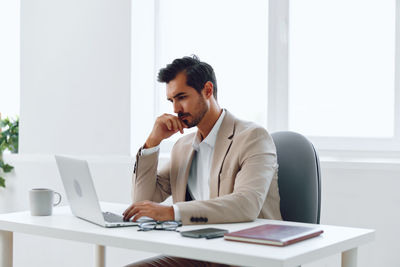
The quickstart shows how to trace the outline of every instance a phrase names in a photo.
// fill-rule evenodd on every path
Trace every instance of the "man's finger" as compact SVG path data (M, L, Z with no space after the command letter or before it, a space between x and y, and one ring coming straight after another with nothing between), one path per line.
M124 215L130 211L134 206L135 204L134 203L130 205L122 214L123 215Z
M137 206L141 206L151 204L154 202L147 200L143 200L145 201L140 201L132 203L124 212L125 213L133 208Z
M126 214L124 216L124 220L128 221L129 220L139 212L140 212L141 208L140 207L136 207L136 206Z
M177 119L172 119L173 130L175 131L180 129L179 128Z
M132 221L135 222L139 219L144 216L148 216L142 211L138 212Z
M183 125L182 121L178 118L177 122L180 133L183 134Z
M166 124L168 130L171 131L172 129L172 123L170 119L167 119L165 124Z
M129 213L134 207L143 205L145 202L146 201L142 201L140 202L136 202L131 204L122 214L124 215Z

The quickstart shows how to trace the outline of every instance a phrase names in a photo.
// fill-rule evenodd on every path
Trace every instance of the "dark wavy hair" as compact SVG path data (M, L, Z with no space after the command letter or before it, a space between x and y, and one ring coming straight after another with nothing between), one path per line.
M168 64L165 68L160 69L158 76L158 81L168 83L176 77L179 73L184 72L186 75L187 80L186 83L189 86L194 88L200 95L205 83L209 81L213 83L213 96L217 101L217 84L215 74L213 68L207 63L201 61L195 54L190 57L186 57L175 59L172 63Z

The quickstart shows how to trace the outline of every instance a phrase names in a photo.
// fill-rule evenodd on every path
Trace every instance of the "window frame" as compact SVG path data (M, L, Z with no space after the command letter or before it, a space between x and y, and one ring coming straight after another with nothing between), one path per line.
M267 123L269 133L289 130L289 43L290 39L289 32L289 10L290 0L269 0L268 37L268 84ZM147 41L147 46L141 45L142 49L141 54L152 55L153 68L147 67L147 70L154 76L141 83L135 82L135 67L132 68L132 107L131 111L132 119L131 133L132 138L131 147L132 154L136 153L138 148L146 139L151 129L136 126L144 119L151 122L151 127L159 111L158 100L161 95L156 79L159 53L160 49L158 48L160 0L143 1L135 0L143 5L147 5L147 14L153 21L146 40L139 41L143 43ZM400 64L395 65L394 98L394 138L367 138L312 136L307 136L319 151L320 155L327 156L333 155L338 156L354 155L359 156L381 157L400 156ZM396 0L395 24L395 64L400 61L400 0ZM153 92L145 94L153 101L143 101L139 102L133 98L139 93L138 88L143 85L153 88ZM163 144L161 153L170 153L174 142L166 140ZM141 28L132 26L132 43L136 42L135 36ZM144 57L137 60L138 64L145 61ZM152 42L154 46L149 46L148 42ZM136 14L133 9L132 15ZM132 57L134 60L135 50ZM141 14L146 13L141 10ZM146 127L150 126L147 122ZM131 7L134 8L134 2Z
M289 66L289 43L290 39L289 32L289 10L290 0L270 0L269 12L269 25L270 29L269 42L269 79L270 79L268 91L269 95L268 108L268 129L270 132L281 131L287 131L289 128ZM371 156L382 155L382 152L387 152L388 155L394 153L400 155L400 67L395 64L394 99L394 138L371 138L339 137L315 136L307 136L319 151L324 155L358 155L367 153ZM395 63L400 61L400 0L396 0L395 24Z

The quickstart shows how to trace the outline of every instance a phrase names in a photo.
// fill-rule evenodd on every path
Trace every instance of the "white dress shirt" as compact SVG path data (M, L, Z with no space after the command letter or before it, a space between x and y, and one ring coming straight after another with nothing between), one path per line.
M210 132L205 139L201 141L201 137L199 132L196 133L192 146L195 151L190 169L188 180L188 186L189 192L193 200L209 200L209 186L210 174L214 149L215 144L218 132L223 120L225 114L225 110L223 110L220 116ZM141 155L146 155L157 152L159 150L159 146L147 149L142 149ZM179 206L173 205L174 211L175 220L178 221L181 219L178 207Z
M213 153L218 131L225 115L225 111L223 111L216 123L214 125L212 129L205 139L201 141L201 137L198 131L196 135L192 145L195 151L189 174L188 180L188 184L189 192L194 200L208 200L210 187L209 188L210 172L212 163L212 159Z

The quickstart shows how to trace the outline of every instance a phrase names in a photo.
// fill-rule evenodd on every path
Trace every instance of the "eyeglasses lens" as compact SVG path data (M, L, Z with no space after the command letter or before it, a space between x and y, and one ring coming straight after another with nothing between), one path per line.
M174 230L178 227L178 223L174 221L165 221L167 222L163 222L161 225L162 229L169 230Z
M155 229L158 230L167 230L171 231L176 230L179 225L179 223L174 221L167 221L163 222L144 222L139 224L139 228L143 231L147 231Z

